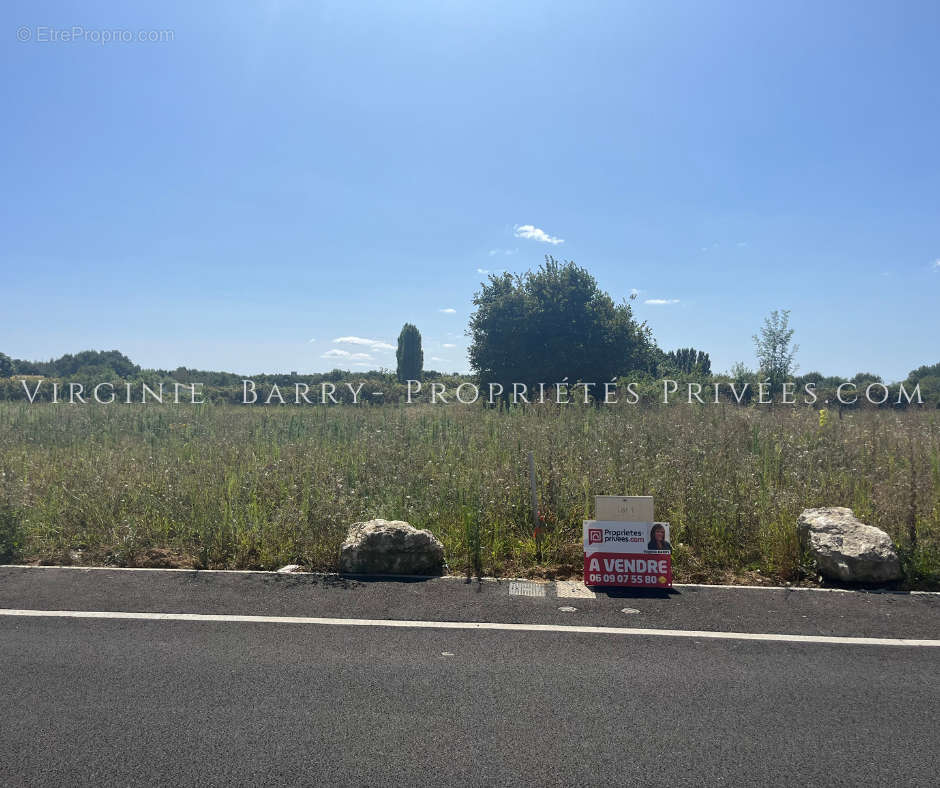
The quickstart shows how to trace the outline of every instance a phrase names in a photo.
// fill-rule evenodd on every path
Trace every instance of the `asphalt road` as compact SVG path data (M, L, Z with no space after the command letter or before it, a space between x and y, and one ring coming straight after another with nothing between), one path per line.
M558 598L552 584L544 597L510 596L507 582L361 582L314 576L1 568L0 609L11 610L192 613L559 625L554 631L464 630L370 625L0 616L0 785L253 785L257 784L426 785L936 785L940 766L940 648L580 633L562 630L569 625L940 640L940 596L682 587L677 593Z

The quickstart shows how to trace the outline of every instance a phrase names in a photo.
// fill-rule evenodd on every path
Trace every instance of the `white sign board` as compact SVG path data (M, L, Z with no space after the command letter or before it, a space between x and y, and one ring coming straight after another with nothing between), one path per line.
M652 496L625 496L597 495L595 499L595 519L601 521L642 522L648 523L654 521L654 508Z

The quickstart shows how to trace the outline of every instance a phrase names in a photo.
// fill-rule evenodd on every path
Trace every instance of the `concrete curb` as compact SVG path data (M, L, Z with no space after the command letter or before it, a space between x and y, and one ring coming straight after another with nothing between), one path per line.
M314 577L333 580L352 580L362 582L424 582L436 580L489 583L530 582L547 584L567 581L559 581L534 578L506 577L469 577L462 575L359 575L324 572L282 572L278 570L215 570L205 569L56 565L2 564L0 569L15 569L34 570L63 569L77 571L150 572L165 572L199 574L223 574L274 575L282 577ZM689 588L704 589L812 592L855 594L872 594L910 596L940 596L940 592L915 590L907 591L884 589L818 587L812 586L772 586L684 583L673 583L674 589ZM592 587L602 591L604 587Z

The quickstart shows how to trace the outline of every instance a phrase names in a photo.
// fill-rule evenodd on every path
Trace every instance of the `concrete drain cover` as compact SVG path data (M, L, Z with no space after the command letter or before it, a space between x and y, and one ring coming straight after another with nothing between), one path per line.
M592 599L596 598L596 594L579 581L556 581L556 592L558 598L585 598Z
M509 585L509 594L512 595L536 597L546 597L546 584L542 584L538 583L521 581L511 581Z

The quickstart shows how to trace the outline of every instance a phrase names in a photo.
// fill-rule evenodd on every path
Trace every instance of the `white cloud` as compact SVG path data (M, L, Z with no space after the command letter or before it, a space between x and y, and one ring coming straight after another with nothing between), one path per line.
M669 305L678 303L681 301L678 299L648 299L643 302L648 305Z
M940 271L940 259L937 259L933 264L932 268L934 269L932 270Z
M748 246L747 242L746 242L740 241L742 242L738 242L737 245L740 248L744 248Z
M337 338L332 341L336 344L351 344L369 346L373 351L382 350L395 350L395 346L385 342L378 340L354 336L347 336Z
M545 231L530 224L525 225L518 225L514 226L514 233L515 237L523 238L556 245L564 243L564 239L552 236L545 232Z
M483 275L489 274L489 270L487 269L477 268L477 273Z
M346 350L335 348L323 353L321 358L328 359L344 359L357 362L370 362L374 360L371 354L362 352L352 353Z
M310 340L309 338L309 343L313 343L317 341L316 340L315 338L311 338Z
M456 314L456 310L452 308L443 308L438 311L445 314Z
M444 343L443 342L442 347L449 348L453 348L457 346L453 343Z
M431 359L432 361L441 362L445 362L446 364L446 360L442 358L434 356L432 356Z
M501 254L508 256L516 254L518 251L518 249L498 249L492 249L488 251L489 256L493 256ZM530 225L525 227L531 227ZM539 229L537 232L541 232Z

